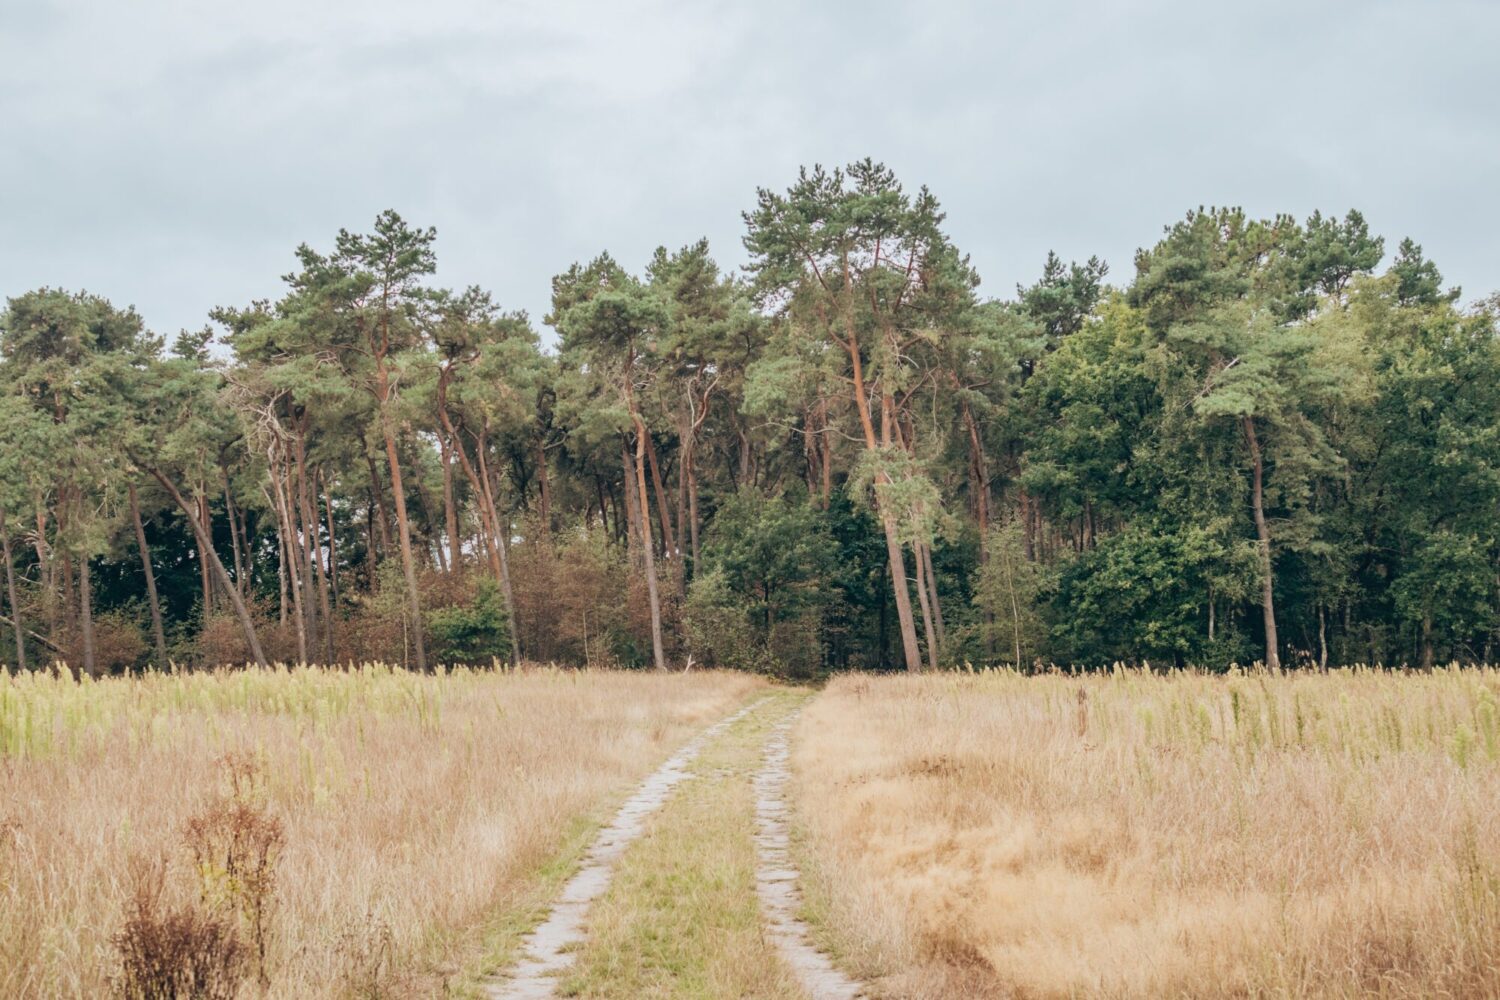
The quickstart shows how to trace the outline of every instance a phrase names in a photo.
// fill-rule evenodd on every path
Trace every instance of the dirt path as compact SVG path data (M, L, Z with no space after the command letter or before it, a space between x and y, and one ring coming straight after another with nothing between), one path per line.
M775 726L765 744L762 769L755 779L756 813L757 889L767 925L767 934L812 1000L853 1000L863 995L858 985L834 967L827 957L812 945L809 926L798 916L802 898L798 887L799 873L789 853L786 792L789 775L789 734L800 713L800 706Z
M598 998L755 996L783 1000L856 1000L864 995L859 985L837 970L811 943L810 929L800 916L799 874L788 848L789 738L809 692L784 689L751 703L704 730L644 781L592 844L576 874L566 884L545 920L523 939L518 963L486 993L495 1000L556 997L559 991ZM691 777L693 782L674 794L674 789Z
M615 867L627 849L643 832L647 818L663 805L674 787L688 777L688 768L704 746L764 702L764 698L742 708L709 727L675 753L635 791L596 838L577 873L567 883L546 919L522 941L522 956L503 981L494 983L487 992L491 1000L528 1000L555 996L556 976L574 963L574 948L585 940L583 922L591 904L607 890Z

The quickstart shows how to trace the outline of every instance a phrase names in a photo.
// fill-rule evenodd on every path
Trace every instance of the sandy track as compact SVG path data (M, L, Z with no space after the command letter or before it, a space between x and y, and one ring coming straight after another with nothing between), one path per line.
M682 747L641 784L592 843L579 870L565 886L545 920L522 941L522 957L503 980L491 984L487 995L495 1000L533 1000L555 996L558 974L573 964L577 945L585 940L584 919L591 904L607 890L615 867L631 843L641 836L647 818L665 803L673 788L689 776L688 767L707 743L767 700L763 697L713 724Z
M812 1000L855 1000L863 995L860 986L835 968L826 956L812 945L809 926L798 916L801 900L798 884L799 874L790 856L787 818L786 787L789 777L789 733L800 713L800 707L777 724L767 739L762 768L755 780L756 810L757 888L767 925L767 933Z

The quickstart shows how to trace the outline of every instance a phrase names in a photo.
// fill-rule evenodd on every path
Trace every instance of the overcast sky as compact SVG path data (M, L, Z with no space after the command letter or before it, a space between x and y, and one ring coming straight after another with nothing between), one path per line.
M1470 300L1500 287L1500 3L1435 0L1336 2L938 2L450 0L254 0L0 0L0 295L45 285L89 290L137 307L158 332L203 326L210 307L278 295L299 241L327 249L339 227L366 228L383 207L438 230L439 282L485 285L504 306L545 314L551 275L604 249L637 268L656 245L680 246L706 234L722 265L743 264L741 215L759 186L786 187L801 164L840 164L869 154L890 164L908 186L929 185L946 207L954 241L971 255L992 297L1035 277L1049 248L1070 259L1098 254L1126 281L1134 250L1197 204L1240 204L1253 213L1362 210L1390 247L1411 234Z

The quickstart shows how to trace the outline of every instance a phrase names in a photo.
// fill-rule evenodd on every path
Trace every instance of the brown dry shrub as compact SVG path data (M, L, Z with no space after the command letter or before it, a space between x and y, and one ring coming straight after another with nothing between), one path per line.
M233 916L247 930L260 982L268 982L267 957L276 898L276 869L286 840L281 820L270 814L264 803L263 777L259 765L249 755L233 754L224 757L221 762L230 793L187 820L183 838L192 856L203 903L214 911Z
M94 615L95 676L126 672L141 664L148 651L144 633L126 612L116 611ZM81 673L84 662L82 632L76 625L59 630L58 644L65 652L60 658Z
M112 985L116 996L130 1000L199 1000L233 1000L247 972L247 955L231 918L212 913L196 903L171 908L166 900L166 865L164 860L144 861L138 859L131 864L134 885L124 924L112 940L120 959L120 970Z
M206 667L241 666L254 661L240 621L231 611L211 613L200 630L195 642L193 651L199 664ZM294 662L298 659L294 627L290 623L283 627L265 606L257 604L249 608L258 639L267 658L273 662Z
M518 632L524 654L531 660L612 666L624 645L628 645L636 618L620 599L627 586L627 565L622 551L611 545L601 529L578 527L544 537L534 537L510 550L510 564ZM649 638L649 618L644 631L635 633Z
M125 612L115 611L95 616L95 654L98 670L102 673L121 673L131 670L143 662L150 650L144 633L138 624Z

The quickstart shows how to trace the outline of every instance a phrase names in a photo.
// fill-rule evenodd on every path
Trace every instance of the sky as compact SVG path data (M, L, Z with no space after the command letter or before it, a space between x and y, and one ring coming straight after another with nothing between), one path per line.
M0 0L0 297L45 285L87 290L137 308L156 332L202 328L210 308L278 296L298 243L329 249L340 227L364 231L385 207L437 232L438 283L485 286L504 307L527 310L540 327L552 275L603 250L639 269L657 245L677 248L706 235L722 266L744 265L742 214L760 187L785 189L803 164L884 160L909 187L929 186L948 212L948 232L981 273L983 294L1006 298L1038 275L1046 253L1107 260L1113 280L1128 282L1135 250L1196 205L1240 205L1253 214L1362 211L1390 250L1412 235L1470 301L1500 288L1500 2L1424 0L1205 2L883 2L671 0L264 0L235 4L180 0Z

